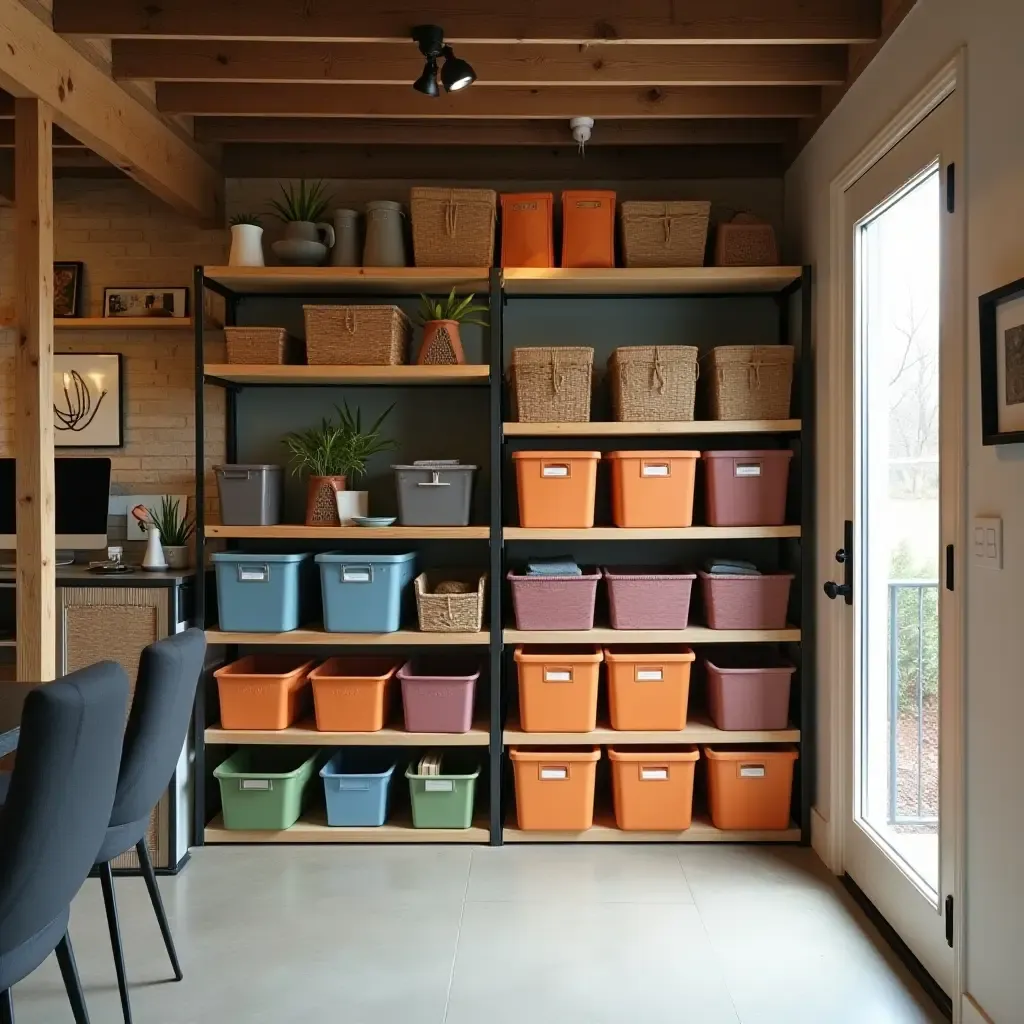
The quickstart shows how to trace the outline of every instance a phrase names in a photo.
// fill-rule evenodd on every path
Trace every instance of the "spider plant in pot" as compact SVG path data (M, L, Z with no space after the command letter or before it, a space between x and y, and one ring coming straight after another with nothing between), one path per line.
M332 225L324 221L331 199L322 180L309 184L304 179L297 187L292 183L280 185L282 198L270 201L272 211L285 225L283 239L272 243L272 249L276 256L286 264L304 266L315 266L323 263L329 250L335 243L335 233Z
M463 298L457 297L454 287L447 298L437 300L421 294L421 304L417 319L423 327L423 339L417 360L418 364L464 364L465 356L461 340L460 325L466 323L487 327L489 322L478 315L487 312L488 306L474 303L475 295L471 294Z
M190 542L195 529L194 517L180 507L180 501L164 495L158 507L153 508L137 506L133 513L141 530L148 534L149 546L154 555L157 548L162 545L164 565L160 565L158 556L157 564L147 565L151 551L147 549L147 558L143 564L144 568L188 569L192 550Z
M265 265L262 243L263 227L259 216L249 213L239 213L230 219L231 245L229 260L229 266L246 266L261 267Z

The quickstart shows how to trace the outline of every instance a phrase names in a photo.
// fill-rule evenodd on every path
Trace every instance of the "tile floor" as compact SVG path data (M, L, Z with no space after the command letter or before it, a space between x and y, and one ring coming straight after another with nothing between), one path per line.
M181 877L160 880L186 978L174 985L141 879L118 879L116 883L137 1024L282 1024L317 1021L371 1024L926 1024L942 1020L850 900L807 849L713 846L365 847L208 848L197 851ZM99 886L90 881L73 907L72 936L94 1023L114 1024L121 1020ZM14 989L17 1024L58 1024L72 1019L54 959Z

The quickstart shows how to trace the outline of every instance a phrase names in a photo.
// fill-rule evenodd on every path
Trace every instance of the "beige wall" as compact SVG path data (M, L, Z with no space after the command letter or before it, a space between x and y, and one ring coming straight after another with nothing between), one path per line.
M967 861L966 930L967 988L997 1024L1024 1021L1024 988L1019 961L1024 944L1024 807L1011 760L1024 716L1024 646L1022 580L1024 576L1024 447L985 448L981 447L977 310L977 295L1024 276L1024 135L1017 116L1024 90L1024 4L1019 0L921 0L801 155L785 179L789 258L814 263L816 276L816 328L818 352L829 342L829 187L836 175L962 46L967 45L966 118L966 166L959 169L966 185L968 358L967 393L968 517L990 515L1004 519L1004 567L1002 572L975 568L965 556L967 633L966 656ZM824 679L819 704L819 809L828 818L828 764L830 708ZM818 566L821 579L834 567L829 560L841 537L841 524L822 522ZM821 609L821 651L827 650L830 609Z

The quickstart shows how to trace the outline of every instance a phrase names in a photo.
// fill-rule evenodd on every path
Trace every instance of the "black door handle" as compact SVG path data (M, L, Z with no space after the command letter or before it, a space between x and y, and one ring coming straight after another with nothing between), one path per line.
M831 581L824 583L824 591L827 597L832 600L842 597L845 599L852 598L852 592L849 584L841 584Z
M824 591L827 597L832 600L842 597L847 605L852 605L853 601L853 525L852 521L844 521L844 546L835 553L835 561L844 566L843 583L829 581L824 584Z

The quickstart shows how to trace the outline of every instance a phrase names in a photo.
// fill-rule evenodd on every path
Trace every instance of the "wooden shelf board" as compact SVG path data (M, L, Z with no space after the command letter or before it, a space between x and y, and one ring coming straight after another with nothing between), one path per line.
M402 630L392 633L331 633L319 628L305 628L283 633L254 633L221 631L217 628L205 630L208 644L296 646L484 646L489 645L490 633L485 630L477 633L429 633L416 630Z
M695 813L690 829L681 832L625 831L618 829L611 814L597 812L593 828L582 832L554 832L526 831L506 826L503 830L504 843L609 843L613 842L624 843L689 843L712 842L737 843L761 842L768 843L792 843L801 841L800 829L794 825L785 830L747 830L725 831L716 829L705 815ZM509 819L515 821L514 812Z
M470 829L415 829L409 819L399 818L380 827L335 828L327 825L323 811L314 811L304 816L290 829L278 831L250 830L232 830L225 828L220 814L204 828L204 839L207 844L291 844L314 843L471 843L480 844L489 842L489 832L485 824L479 821Z
M490 368L485 364L445 365L358 366L206 364L203 370L210 383L222 382L253 385L334 385L357 384L439 386L487 382Z
M670 435L676 436L799 432L802 420L796 419L780 420L645 422L526 423L510 422L504 423L504 436L509 437L608 437Z
M487 540L491 534L488 526L453 527L410 527L394 526L383 528L343 527L313 527L301 525L253 526L231 526L208 524L205 529L205 535L209 538L287 540L291 539L302 540L445 540L472 539Z
M601 644L736 643L799 642L801 634L799 628L791 627L780 630L715 630L701 626L692 626L682 630L619 630L602 627L581 631L553 630L549 631L505 629L503 636L506 643L526 644L595 645Z
M432 292L448 294L454 286L458 293L488 292L490 268L393 268L277 267L212 267L204 267L205 277L231 291L242 294L294 294L298 295L365 294L417 295Z
M502 734L505 745L529 746L548 745L609 745L682 744L791 743L800 741L800 730L792 726L785 730L723 731L714 726L706 715L690 715L686 729L681 731L632 731L616 730L604 725L589 733L543 732L523 733L517 720L510 721Z
M801 279L802 267L741 267L733 268L699 267L698 268L508 269L503 270L505 290L509 295L619 295L623 294L668 295L733 294L753 293L776 294Z
M460 746L486 747L489 743L489 732L486 723L478 723L466 734L440 733L411 733L399 728L387 728L374 732L329 732L317 730L314 722L308 721L283 730L227 730L218 725L205 729L205 743L258 745L337 746Z
M701 540L724 540L800 538L801 528L797 525L762 527L719 527L697 526L685 528L655 528L651 529L604 527L578 530L568 529L536 529L516 527L506 527L503 532L505 541L567 541L571 540L602 541Z
M132 330L193 330L195 321L190 317L178 318L152 317L110 317L108 318L54 318L54 328L60 330L105 330L109 331Z

